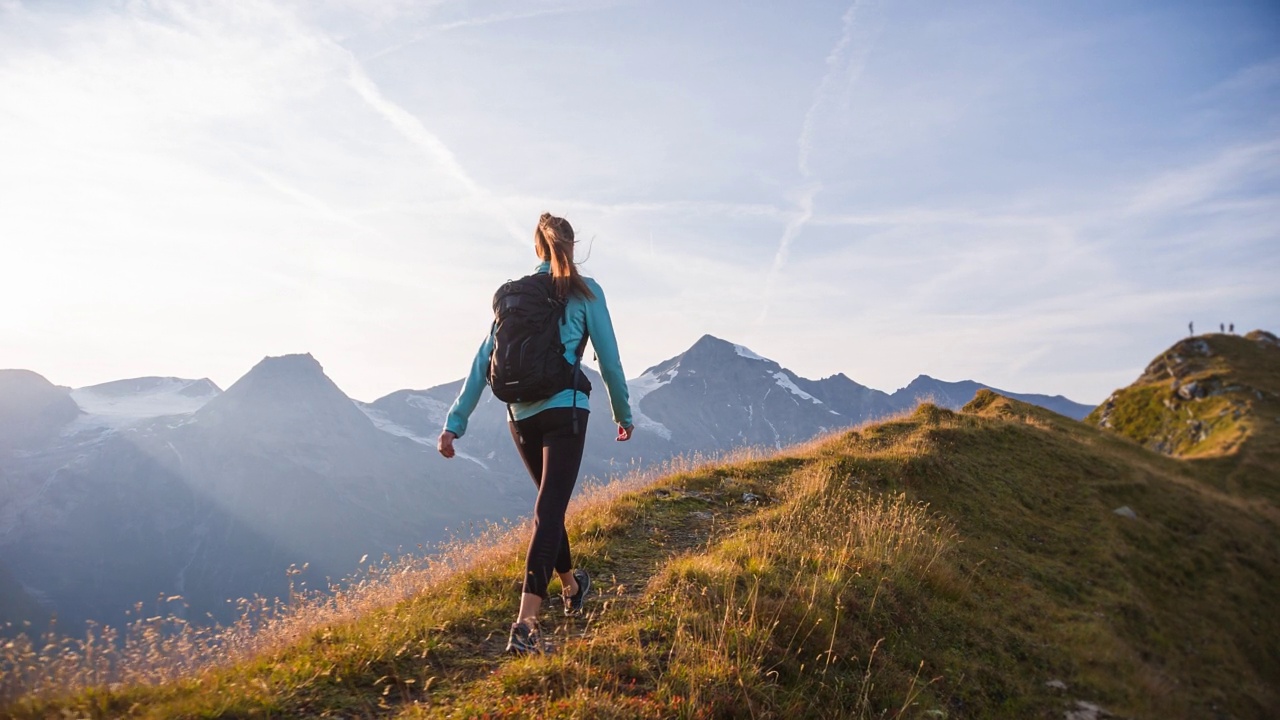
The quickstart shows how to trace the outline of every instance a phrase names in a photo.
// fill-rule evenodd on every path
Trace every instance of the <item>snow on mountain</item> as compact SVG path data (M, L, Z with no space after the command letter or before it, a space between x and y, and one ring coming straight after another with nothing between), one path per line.
M780 387L801 398L816 404L823 404L822 400L801 389L788 374L789 371L780 369L772 375ZM749 360L760 361L770 364L777 365L775 361L770 360L739 344L732 344L733 350L739 356ZM704 336L710 338L713 336Z
M100 384L72 390L70 396L84 413L67 431L73 432L94 427L121 428L139 424L144 421L167 416L190 415L221 394L221 390L208 379L193 380L170 377L144 377Z
M780 371L773 374L773 376L776 380L778 385L803 399L808 400L816 404L823 404L821 400L800 389L785 372Z
M383 412L367 406L357 405L378 429L389 434L410 439L421 444L428 444L428 438L423 437L389 419Z
M461 381L425 390L399 390L370 403L356 402L357 407L372 421L375 427L384 432L407 438L434 449L439 434L444 424L453 396L461 385Z
M442 427L446 419L450 404L427 395L415 394L411 394L406 399L407 404L425 412L428 418L433 422L439 423Z
M426 421L425 428L421 422L413 423L417 430L401 425L388 416L387 412L371 404L356 402L357 406L373 423L376 428L392 435L409 439L434 450L437 444L438 436L447 416L449 405L437 399L424 394L409 393L403 399L408 406L421 412ZM455 448L456 457L475 463L486 470L490 469L489 464L479 458Z
M640 399L633 398L633 414L638 406L645 422L657 424L665 431L662 437L671 441L671 452L718 452L744 444L778 446L805 439L824 431L851 424L827 407L819 398L799 386L791 372L743 346L705 335L682 354L651 368L632 384ZM646 427L637 421L639 438Z
M445 423L450 403L430 395L425 391L400 391L372 403L357 403L358 407L369 417L378 428L390 433L416 439L430 438L433 446L435 441L435 435ZM406 413L415 416L412 428L401 424L397 418L404 417ZM391 405L402 405L395 414L398 417L392 417Z
M667 440L671 440L671 431L663 424L651 418L641 410L643 399L652 392L668 384L678 376L678 363L666 371L655 373L651 371L627 382L628 386L634 426L643 432L651 432Z
M840 414L856 424L893 414L899 409L888 394L856 383L843 374L839 373L820 380L811 380L800 377L793 377L793 381L801 388L823 401L831 411Z

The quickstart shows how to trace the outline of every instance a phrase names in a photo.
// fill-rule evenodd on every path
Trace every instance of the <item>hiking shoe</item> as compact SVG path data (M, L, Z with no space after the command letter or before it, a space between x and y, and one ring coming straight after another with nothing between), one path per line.
M571 596L564 596L564 610L566 615L574 615L582 610L584 600L589 592L591 587L591 581L590 577L586 571L582 569L575 569L573 574L578 586L578 592Z
M511 627L508 645L504 652L512 654L518 654L543 653L543 648L539 630L530 628L524 622L516 622Z

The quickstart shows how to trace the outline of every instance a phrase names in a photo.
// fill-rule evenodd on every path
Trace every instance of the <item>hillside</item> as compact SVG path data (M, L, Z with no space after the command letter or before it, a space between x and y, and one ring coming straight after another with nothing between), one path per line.
M605 493L578 505L570 523L579 560L596 575L599 590L585 619L562 619L554 602L545 617L556 651L545 657L513 659L499 655L516 596L523 536L475 553L471 565L407 600L349 621L316 625L264 656L158 687L106 690L9 708L17 718L63 713L132 717L1064 717L1275 717L1280 708L1280 516L1274 504L1204 480L1214 468L1236 473L1240 466L1200 464L1153 452L1122 436L984 390L960 413L925 404L906 415L772 455L685 469L625 493ZM1254 420L1242 448L1274 444L1278 426ZM1228 366L1248 366L1252 351L1231 343L1215 356Z
M1086 422L1117 433L1159 453L1185 459L1203 481L1231 493L1265 497L1273 503L1280 502L1280 478L1275 471L1280 465L1280 341L1272 333L1256 330L1244 336L1214 334L1181 340L1152 361L1134 384L1115 392L1086 418Z

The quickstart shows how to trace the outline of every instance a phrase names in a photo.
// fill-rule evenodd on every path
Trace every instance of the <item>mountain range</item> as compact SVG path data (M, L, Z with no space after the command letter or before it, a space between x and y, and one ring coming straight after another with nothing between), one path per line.
M0 370L0 622L42 622L52 613L73 626L85 620L119 622L135 603L180 596L184 606L164 611L225 620L233 611L228 598L284 596L288 591L287 567L307 567L301 578L321 587L356 570L364 559L429 547L472 523L527 515L535 492L512 446L504 405L486 391L452 462L435 453L435 440L462 381L420 390L400 390L368 404L351 400L331 381L310 354L265 358L224 392L208 379L136 378L75 389L56 386L30 370ZM959 408L987 385L972 381L945 382L922 375L894 394L871 389L841 374L809 380L746 348L708 335L676 357L653 366L628 383L638 432L630 443L616 443L602 378L587 369L594 388L582 477L603 480L681 454L722 452L743 445L779 447L911 409L925 398L941 407ZM1062 397L997 392L1080 420L1093 409Z

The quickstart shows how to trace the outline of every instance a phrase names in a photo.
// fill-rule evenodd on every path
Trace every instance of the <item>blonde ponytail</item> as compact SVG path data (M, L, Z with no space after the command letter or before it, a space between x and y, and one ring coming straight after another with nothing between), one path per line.
M534 235L536 251L540 259L550 262L553 281L557 296L564 300L572 294L591 299L595 297L574 264L573 255L575 243L573 229L567 220L554 216L545 212L540 218Z

